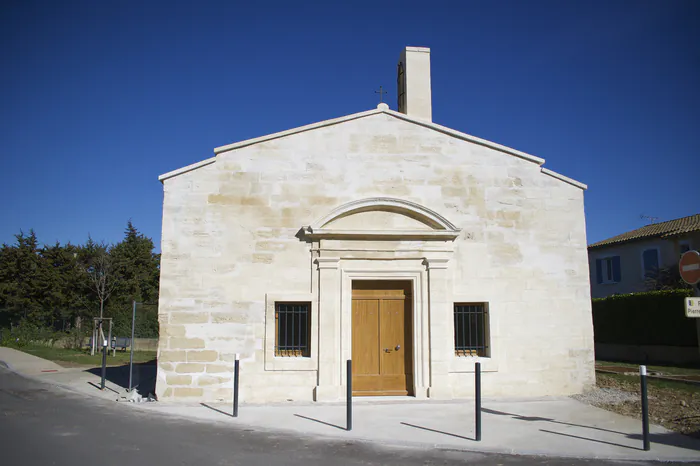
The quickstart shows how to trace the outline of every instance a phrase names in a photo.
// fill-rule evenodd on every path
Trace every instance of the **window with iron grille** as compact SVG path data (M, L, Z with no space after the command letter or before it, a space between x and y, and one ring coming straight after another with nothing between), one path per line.
M490 355L488 325L489 327L487 303L455 303L454 308L454 334L455 356L478 356L487 357Z
M310 303L291 302L275 303L275 356L288 357L310 357Z

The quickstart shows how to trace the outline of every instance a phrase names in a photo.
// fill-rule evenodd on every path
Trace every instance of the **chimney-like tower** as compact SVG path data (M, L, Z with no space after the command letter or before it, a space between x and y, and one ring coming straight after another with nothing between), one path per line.
M398 65L397 87L398 103L398 111L412 117L432 122L431 84L430 67L430 49L423 47L407 47L402 51Z

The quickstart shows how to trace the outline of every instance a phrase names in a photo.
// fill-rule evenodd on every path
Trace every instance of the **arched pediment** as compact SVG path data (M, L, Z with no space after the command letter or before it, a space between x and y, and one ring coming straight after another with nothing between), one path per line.
M440 214L419 204L404 200L392 198L368 198L347 203L336 208L304 229L305 234L311 238L350 237L366 237L399 239L404 238L449 239L453 240L459 235L460 231L457 227Z

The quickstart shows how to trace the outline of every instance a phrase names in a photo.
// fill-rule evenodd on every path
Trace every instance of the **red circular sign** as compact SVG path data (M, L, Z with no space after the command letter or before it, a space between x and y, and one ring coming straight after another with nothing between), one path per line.
M700 254L696 251L692 250L684 253L681 257L679 264L679 269L681 277L686 283L693 285L700 282Z

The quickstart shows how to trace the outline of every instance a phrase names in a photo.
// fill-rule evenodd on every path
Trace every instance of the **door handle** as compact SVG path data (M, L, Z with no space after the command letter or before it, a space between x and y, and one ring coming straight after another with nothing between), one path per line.
M396 351L400 350L401 346L400 345L396 345L395 350L398 350Z
M384 350L386 353L390 353L391 351L391 349L389 348L384 348Z

